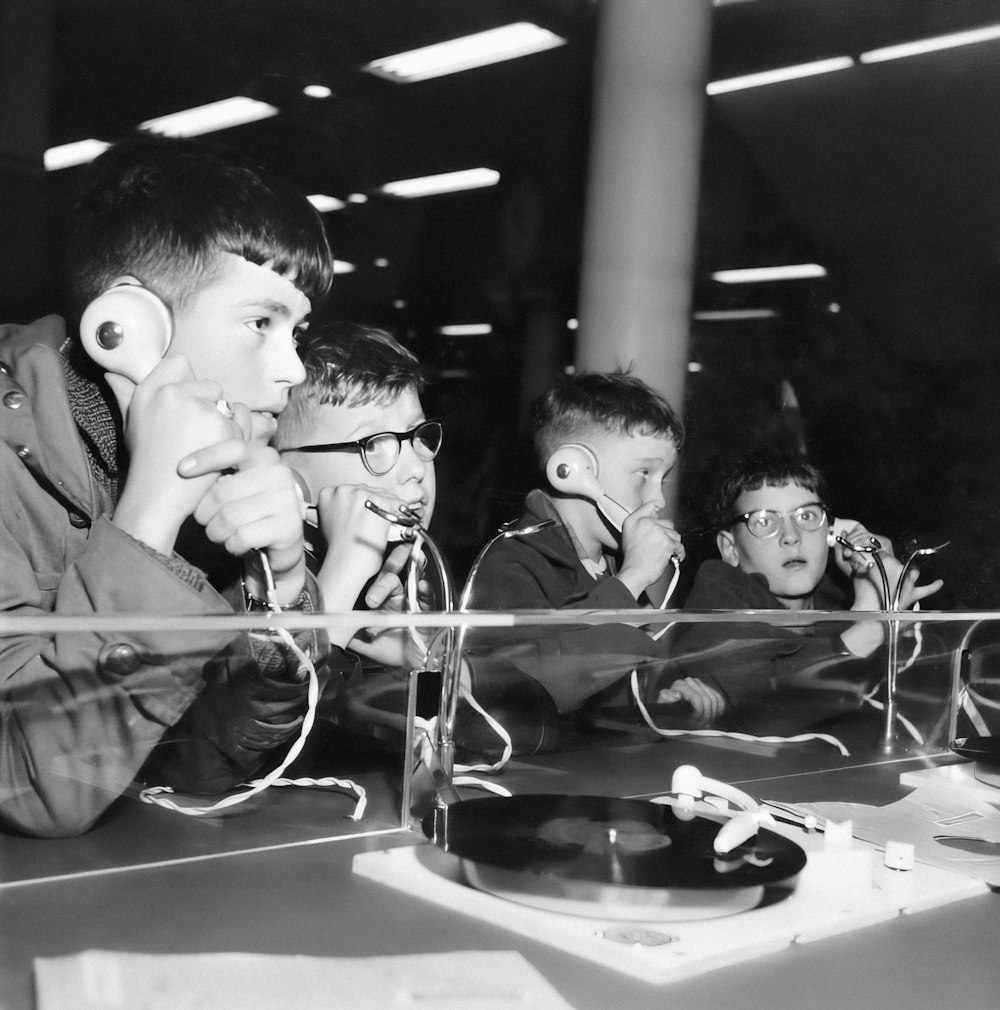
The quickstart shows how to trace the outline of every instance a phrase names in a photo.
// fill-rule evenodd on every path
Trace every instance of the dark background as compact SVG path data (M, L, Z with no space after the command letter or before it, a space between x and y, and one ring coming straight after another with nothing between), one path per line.
M586 0L40 0L0 0L0 36L7 65L1 99L0 315L20 322L62 306L61 243L77 170L41 172L41 149L90 136L113 142L153 116L239 93L278 105L279 117L213 137L252 152L310 193L363 194L392 179L481 165L500 169L502 182L492 190L406 201L376 196L325 216L335 255L358 266L338 279L329 314L387 327L416 350L435 376L427 405L447 420L435 530L459 575L498 521L513 518L536 474L524 448L519 360L526 339L551 341L563 366L574 362L573 330L581 252L594 56L601 4ZM683 461L679 526L696 527L700 482L717 453L793 424L829 477L837 513L858 517L896 542L953 543L926 567L948 580L939 607L993 608L1000 574L997 343L1000 284L1000 41L706 99L693 312L744 307L775 308L775 318L741 323L693 322L686 416L690 434ZM1000 21L995 0L737 0L714 5L708 81ZM550 52L418 84L396 85L358 71L371 58L524 18L566 36L568 45ZM820 281L730 287L709 279L720 268L806 261L823 263L829 275ZM486 338L441 338L438 325L488 320L494 332ZM333 96L310 100L300 90L306 83L327 83ZM799 413L781 412L783 382L797 394ZM711 544L691 535L690 554L703 557Z

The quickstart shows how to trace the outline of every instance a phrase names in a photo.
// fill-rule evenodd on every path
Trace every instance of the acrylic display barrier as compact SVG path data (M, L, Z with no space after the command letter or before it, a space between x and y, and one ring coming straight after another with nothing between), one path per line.
M65 656L93 656L96 639L106 660L121 641L150 650L155 666L130 702L145 714L173 660L200 648L207 656L240 636L317 633L356 622L356 615L284 614L210 617L0 617L0 647L63 657L62 673L51 661L29 689L5 688L5 764L18 751L16 731L47 742L33 753L47 755L43 778L71 789L105 789L106 809L90 828L71 837L38 840L18 833L7 818L0 836L0 884L311 842L371 836L409 836L422 810L440 800L497 792L562 792L644 798L667 792L674 767L692 761L719 781L742 782L827 769L861 768L876 758L929 755L993 766L992 740L1000 735L1000 613L685 612L634 610L438 613L368 616L369 636L398 635L427 653L421 670L327 665L319 651L312 653L319 676L312 723L297 758L278 780L248 788L249 797L193 817L150 801L143 789L158 783L114 779L118 758L109 732L106 754L91 746L74 750L73 720L133 717L126 706L97 706L94 699L130 673L107 668L102 686L73 687ZM846 656L839 633L850 625L869 627L883 642L867 660ZM29 783L5 769L0 800L8 811ZM182 806L208 807L226 797L160 794ZM709 726L698 710L721 696L729 708ZM891 642L896 668L887 669Z

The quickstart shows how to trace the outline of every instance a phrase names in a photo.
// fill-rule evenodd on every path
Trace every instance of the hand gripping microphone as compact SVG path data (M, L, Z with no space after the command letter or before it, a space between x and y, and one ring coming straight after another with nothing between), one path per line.
M83 312L80 325L82 343L88 356L106 371L124 376L137 384L144 379L166 352L172 336L172 321L169 309L160 298L147 289L135 284L121 284L107 290L91 302Z
M561 446L554 451L546 463L546 477L553 488L566 494L580 496L592 500L604 516L619 532L629 512L607 494L600 485L597 475L598 465L596 457L587 446L577 443L569 443Z
M598 479L598 463L595 455L587 446L577 443L567 443L557 448L548 459L545 470L548 481L554 489L566 494L579 496L592 500L600 512L617 530L621 531L623 523L630 513L620 504L608 495L601 486ZM675 554L670 560L675 571L660 605L661 609L665 608L676 586L679 575L679 560ZM657 638L667 630L668 624L652 637Z

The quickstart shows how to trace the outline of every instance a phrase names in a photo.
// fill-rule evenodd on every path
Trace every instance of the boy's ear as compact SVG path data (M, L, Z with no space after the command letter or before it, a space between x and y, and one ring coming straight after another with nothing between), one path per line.
M739 551L732 532L725 530L717 532L716 542L720 555L723 561L733 567L738 567L739 563Z
M566 443L554 450L546 462L545 469L546 478L553 489L566 494L588 497L594 500L603 494L597 479L598 465L597 458L590 448L580 443Z
M166 352L171 341L173 324L170 310L158 296L138 283L134 277L115 278L118 282L89 303L82 314L80 322L81 341L88 356L107 372L125 377L138 385Z

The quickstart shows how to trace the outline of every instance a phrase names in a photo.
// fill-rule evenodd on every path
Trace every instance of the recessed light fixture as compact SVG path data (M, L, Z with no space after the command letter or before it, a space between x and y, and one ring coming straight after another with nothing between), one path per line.
M776 318L778 314L775 309L760 308L752 309L710 310L694 312L693 319L697 321L714 322L751 320Z
M333 265L335 274L343 274L355 272L356 268L355 264L344 261L335 260Z
M724 79L708 83L706 89L707 95L715 95L727 92L746 89L795 79L849 69L855 65L851 57L843 56L759 72L732 78Z
M302 90L304 95L312 98L321 99L325 99L331 97L332 93L332 89L325 85L315 84L308 84Z
M565 44L565 39L530 22L519 22L378 59L363 66L362 71L399 83L415 82L491 64L551 49Z
M91 138L49 148L44 153L44 166L47 171L53 171L88 163L109 147L109 143L95 139Z
M412 198L493 186L499 181L500 175L498 171L486 168L476 168L429 176L420 177L388 183L381 187L380 191L386 194L403 198Z
M238 96L148 120L139 125L139 129L153 133L176 137L195 136L257 121L278 115L277 107L246 97Z
M350 193L347 198L347 203L360 204L365 204L368 200L368 196L363 193Z
M492 325L488 323L472 323L470 324L450 324L441 326L436 331L443 336L482 336L491 334L493 330Z
M339 210L346 206L345 202L335 197L323 194L313 194L306 197L309 201L320 213L324 213Z
M808 263L776 266L725 270L712 273L712 279L722 283L739 284L823 277L827 275L826 269L817 264Z
M1000 39L1000 23L975 29L948 34L880 48L863 53L859 57L860 63L867 64L912 56L940 50Z

